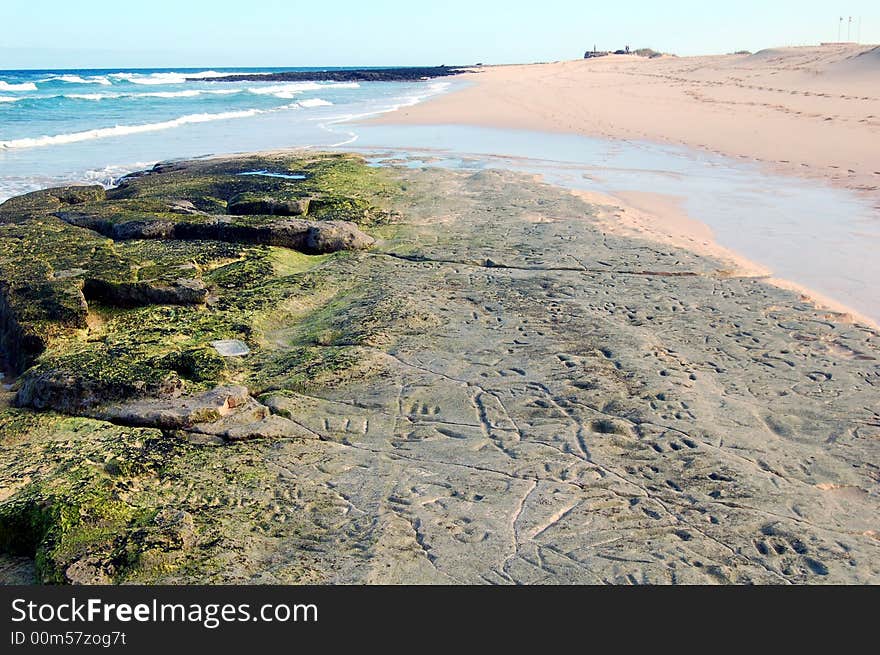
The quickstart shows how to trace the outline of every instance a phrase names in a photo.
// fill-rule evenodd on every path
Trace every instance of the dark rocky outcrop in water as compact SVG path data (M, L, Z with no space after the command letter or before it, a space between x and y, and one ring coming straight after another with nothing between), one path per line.
M265 74L237 74L219 77L205 78L190 78L190 81L237 82L241 81L286 82L326 81L341 82L409 82L432 78L446 77L470 72L468 68L440 66L433 67L396 68L378 69L347 69L316 71L302 71Z

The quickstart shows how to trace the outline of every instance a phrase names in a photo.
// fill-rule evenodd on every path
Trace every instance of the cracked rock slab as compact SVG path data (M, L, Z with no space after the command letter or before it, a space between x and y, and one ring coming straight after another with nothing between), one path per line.
M228 309L244 303L239 334L255 347L249 356L222 362L228 382L208 392L188 379L171 396L116 403L101 415L124 428L96 421L53 428L66 447L41 451L37 467L31 442L0 438L3 477L14 495L25 476L42 481L41 465L88 451L88 461L108 461L98 448L129 448L113 454L114 471L134 470L126 462L147 460L149 474L119 478L126 501L170 512L140 531L160 528L188 565L174 568L172 554L163 553L153 569L142 562L124 573L126 581L237 583L614 584L875 584L880 582L880 335L760 279L725 276L727 264L670 246L608 234L590 206L567 192L506 171L400 170L388 171L405 191L388 200L398 221L385 226L376 250L330 257L303 273L276 253L249 283L242 259L221 278ZM110 573L99 547L92 547L74 572L85 581ZM128 445L126 433L150 431L150 450ZM172 327L188 309L165 313ZM199 368L174 362L184 376Z

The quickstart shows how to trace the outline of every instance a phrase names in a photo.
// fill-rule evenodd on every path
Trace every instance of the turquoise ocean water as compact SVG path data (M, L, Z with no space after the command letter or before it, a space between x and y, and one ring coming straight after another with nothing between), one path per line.
M451 83L434 80L413 83L253 82L211 82L209 78L237 72L278 72L303 68L214 69L137 69L0 71L0 200L35 189L67 182L111 183L114 178L164 159L277 148L342 146L355 138L345 125L347 121L411 105L447 89Z

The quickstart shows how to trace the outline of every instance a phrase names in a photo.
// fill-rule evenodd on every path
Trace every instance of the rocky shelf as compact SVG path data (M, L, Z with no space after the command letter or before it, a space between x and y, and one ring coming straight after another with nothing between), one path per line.
M671 246L613 235L604 212L568 192L512 172L369 166L360 156L294 153L167 163L125 179L118 188L71 187L28 194L0 205L0 337L14 369L12 390L0 399L0 581L68 583L621 583L879 583L880 549L877 530L880 447L880 334L759 279L732 275L727 265ZM318 247L284 235L306 227L330 230L332 247Z
M318 81L349 82L411 82L463 74L472 71L468 68L439 66L437 67L422 67L350 69L336 69L316 71L297 71L263 74L236 74L207 78L191 78L190 81L237 82L245 81L252 82L295 82Z

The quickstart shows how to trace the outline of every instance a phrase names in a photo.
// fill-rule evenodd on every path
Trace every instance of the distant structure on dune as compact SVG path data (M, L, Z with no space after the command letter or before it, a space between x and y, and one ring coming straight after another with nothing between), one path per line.
M599 51L595 45L593 50L586 51L584 55L584 59L589 59L607 56L612 54L617 55L633 55L650 58L655 58L663 56L663 53L654 50L650 48L640 48L633 51L628 44L625 48L612 51Z
M584 53L584 59L588 59L607 56L610 53L607 51L598 51L595 44L592 51L589 50Z

